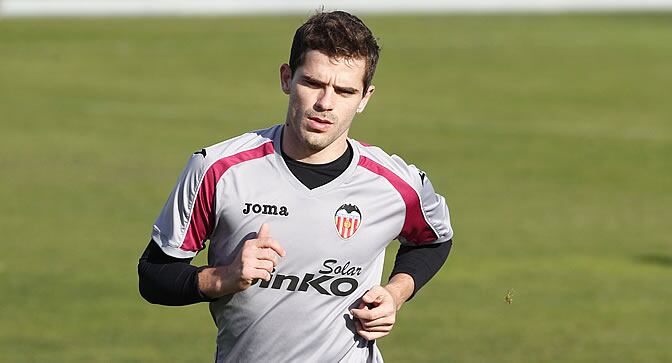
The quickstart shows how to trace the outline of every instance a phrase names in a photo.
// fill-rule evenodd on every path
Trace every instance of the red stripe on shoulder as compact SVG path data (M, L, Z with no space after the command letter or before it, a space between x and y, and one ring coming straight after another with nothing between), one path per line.
M408 241L417 244L422 244L434 241L439 238L434 232L425 219L419 197L414 188L393 172L380 164L364 156L360 156L359 165L385 178L397 191L401 196L406 206L405 220L400 235Z
M186 251L191 251L195 252L200 250L204 247L203 243L214 227L215 218L214 211L214 196L217 183L224 173L231 167L240 163L263 157L274 153L273 142L267 142L255 148L238 153L221 159L212 164L205 174L200 186L197 196L195 200L189 226L183 243L180 248Z

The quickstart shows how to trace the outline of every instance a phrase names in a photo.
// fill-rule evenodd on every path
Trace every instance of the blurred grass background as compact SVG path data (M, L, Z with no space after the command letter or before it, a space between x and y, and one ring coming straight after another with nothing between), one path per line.
M672 13L627 15L449 16L362 17L379 37L383 50L375 80L377 91L365 113L355 120L351 136L396 153L427 171L437 189L448 198L456 234L453 252L442 272L399 313L394 333L378 342L388 362L672 362L669 340L672 324L672 247L669 227L672 205ZM284 120L286 98L279 89L278 66L287 59L292 35L304 17L226 17L218 18L52 19L5 19L0 22L0 223L3 252L0 257L0 362L212 362L216 330L205 305L176 308L151 306L137 294L136 262L147 242L152 224L189 155L200 147ZM508 289L514 289L513 304L503 302ZM396 242L387 253L393 257Z

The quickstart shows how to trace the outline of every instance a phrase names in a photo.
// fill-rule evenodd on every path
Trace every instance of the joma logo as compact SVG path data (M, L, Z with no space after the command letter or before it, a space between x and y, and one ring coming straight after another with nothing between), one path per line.
M258 214L275 215L288 216L289 214L286 206L281 206L279 207L275 205L250 203L245 203L242 213L246 215L252 213Z

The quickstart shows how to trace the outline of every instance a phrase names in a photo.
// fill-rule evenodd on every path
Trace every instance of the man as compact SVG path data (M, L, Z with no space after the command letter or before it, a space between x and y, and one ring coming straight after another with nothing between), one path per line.
M453 235L444 198L436 194L426 175L401 159L347 137L354 115L364 110L375 89L371 82L377 64L379 48L369 29L358 18L342 11L314 15L295 32L289 63L280 67L281 89L290 97L285 123L230 139L194 153L155 223L152 238L139 263L140 292L149 302L167 305L182 305L207 301L218 329L216 361L283 362L343 361L348 362L383 361L374 340L389 334L394 324L396 311L436 273L448 256ZM402 241L391 278L385 286L379 286L386 246L395 239ZM207 267L190 266L191 259L205 247L205 240L210 240Z

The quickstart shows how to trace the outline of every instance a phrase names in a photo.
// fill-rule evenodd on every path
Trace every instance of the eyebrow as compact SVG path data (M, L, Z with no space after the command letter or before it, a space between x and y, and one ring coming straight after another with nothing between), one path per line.
M355 94L359 92L357 88L334 85L334 89L339 92L342 92L351 94ZM308 75L303 75L302 77L304 81L311 83L317 84L321 86L325 86L328 84L318 79L312 77Z

